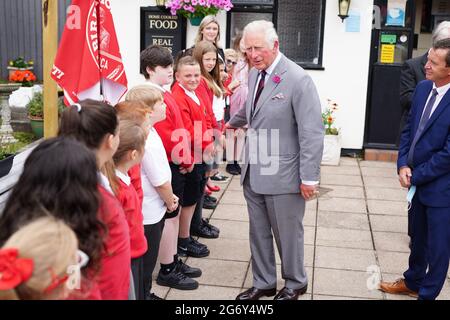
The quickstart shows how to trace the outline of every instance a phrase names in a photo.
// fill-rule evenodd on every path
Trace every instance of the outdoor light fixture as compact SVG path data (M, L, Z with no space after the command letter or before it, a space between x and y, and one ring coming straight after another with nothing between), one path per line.
M165 2L167 1L164 0L156 0L156 5L159 6L165 6Z
M342 20L343 23L344 19L348 17L348 14L351 0L338 0L339 11L339 15L338 15Z

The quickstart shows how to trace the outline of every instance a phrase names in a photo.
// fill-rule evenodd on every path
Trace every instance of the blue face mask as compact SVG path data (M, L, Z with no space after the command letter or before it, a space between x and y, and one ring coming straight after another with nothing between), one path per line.
M411 208L412 204L412 200L414 196L416 191L416 186L412 184L408 191L406 198L408 203L408 212Z

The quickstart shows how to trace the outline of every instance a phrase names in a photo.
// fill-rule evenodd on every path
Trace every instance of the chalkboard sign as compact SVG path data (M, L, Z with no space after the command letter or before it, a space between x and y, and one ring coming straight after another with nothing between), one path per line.
M177 53L185 48L186 38L186 20L179 16L172 16L168 10L158 7L141 7L141 51L148 46L153 44L168 48L173 53L171 54L175 57Z

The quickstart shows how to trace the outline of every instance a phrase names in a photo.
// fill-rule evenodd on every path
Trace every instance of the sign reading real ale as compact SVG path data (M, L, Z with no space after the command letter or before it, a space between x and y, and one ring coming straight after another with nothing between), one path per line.
M141 51L150 45L157 45L165 47L169 49L174 57L181 50L185 48L185 42L186 38L185 31L185 20L179 16L173 16L166 10L155 7L148 7L144 8L141 8Z

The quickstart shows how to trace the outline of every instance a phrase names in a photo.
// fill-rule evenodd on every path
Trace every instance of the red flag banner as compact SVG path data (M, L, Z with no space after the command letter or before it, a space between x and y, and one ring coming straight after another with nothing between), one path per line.
M127 90L127 80L115 31L113 19L111 12L111 5L109 0L73 0L67 11L67 19L53 67L51 76L64 91L65 103L69 105L87 98L106 101L113 105L117 103L121 97Z

